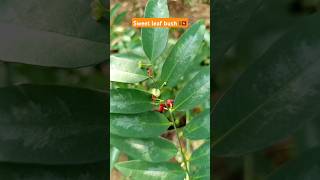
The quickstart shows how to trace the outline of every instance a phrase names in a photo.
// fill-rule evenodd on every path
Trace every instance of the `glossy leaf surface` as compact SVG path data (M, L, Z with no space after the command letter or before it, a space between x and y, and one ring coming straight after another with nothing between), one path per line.
M184 74L188 68L192 63L198 51L201 46L203 39L204 39L205 27L201 21L198 21L191 26L179 39L172 49L164 64L163 64L161 76L161 80L167 83L168 86L173 87Z
M168 28L142 28L141 32L142 42L143 48L145 53L150 60L153 61L161 55L165 48L167 43L169 30ZM169 18L169 13L168 9L167 0L149 0L146 6L145 11L144 17L147 18Z
M110 114L110 132L119 136L126 137L144 138L161 136L160 135L164 132L165 132L170 125L170 123L166 117L162 114L158 112L144 112L146 113L132 114Z
M175 100L175 104L174 109L179 111L184 110L188 110L202 103L208 99L209 99L210 89L210 75L209 68L205 68L205 69L201 71L184 87L181 90L177 95L177 96Z
M0 59L4 61L53 67L60 67L71 68L87 66L101 63L107 59L106 51L108 38L107 31L107 22L98 22L91 17L91 10L90 1L72 0L68 1L60 0L51 1L43 0L31 0L27 2L22 2L18 0L1 0L0 5Z
M110 91L110 113L117 113L132 114L144 112L149 111L151 111L153 108L151 97L151 94L138 90L134 89L113 89L111 90Z
M0 161L47 164L70 164L87 163L106 160L107 146L105 142L105 137L107 124L104 119L107 114L107 107L105 102L106 94L102 92L78 88L59 86L21 85L1 88L0 89L0 152Z
M136 159L137 159L150 162L162 162L167 161L171 158L176 155L177 152L177 148L169 141L162 138L150 138L146 139L128 138L124 138L119 136L113 135L112 134L110 143L121 151Z
M116 168L123 174L135 180L159 180L163 179L168 180L180 180L184 179L185 175L185 173L178 164L171 163L165 162L167 163L149 163L141 161L135 160L133 161L121 162L116 164Z
M189 124L184 128L184 134L186 138L194 140L201 139L206 139L210 137L210 109L207 109L199 115L193 118Z
M206 143L202 145L197 149L194 151L191 157L190 161L191 173L192 179L202 180L206 179L210 179L210 170L209 172L210 166L210 142L206 142Z
M148 78L147 73L146 71L141 69L139 65L138 61L132 59L120 57L116 55L111 55L110 58L110 81L120 82L125 83L137 83L141 81L145 80Z

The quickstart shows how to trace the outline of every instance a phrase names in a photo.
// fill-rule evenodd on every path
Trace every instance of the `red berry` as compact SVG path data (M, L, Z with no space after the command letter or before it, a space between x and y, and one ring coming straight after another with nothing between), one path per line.
M167 107L172 108L174 103L174 100L173 99L170 99L166 100L166 103Z
M159 107L158 111L161 113L163 113L165 110L165 104L160 104Z

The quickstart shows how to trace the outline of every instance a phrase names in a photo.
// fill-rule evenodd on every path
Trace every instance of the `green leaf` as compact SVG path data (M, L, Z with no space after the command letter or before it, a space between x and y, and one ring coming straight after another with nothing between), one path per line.
M191 173L192 180L210 180L210 168L203 168L196 170L192 172L192 175Z
M216 120L214 132L215 132L213 145L215 154L219 156L237 156L246 153L256 151L271 145L276 142L290 135L302 126L306 121L314 119L317 115L319 108L320 95L319 91L320 83L319 79L320 73L320 64L318 60L320 44L318 26L314 24L320 18L319 13L305 19L299 23L293 28L286 33L274 44L267 50L265 54L248 68L231 88L218 103L213 114Z
M47 165L29 164L21 163L23 164L11 163L0 163L0 179L5 180L105 180L109 177L106 172L108 162L104 161L100 162L96 162L91 164L67 165Z
M169 29L167 28L142 28L141 33L143 49L148 58L153 62L156 58L158 58L165 49L167 42ZM149 0L146 6L145 11L144 17L147 18L169 18L169 13L167 4L167 0Z
M183 88L178 94L175 100L175 104L174 109L179 111L184 110L188 110L202 103L207 99L210 97L210 73L209 68L205 68L205 69L201 71Z
M121 3L116 3L112 8L110 12L110 18L113 18L117 12L121 7L122 6Z
M315 180L320 178L319 168L320 164L320 158L319 154L320 150L319 146L315 146L317 147L312 148L301 154L295 159L285 164L279 169L275 171L266 178L268 180Z
M68 1L60 0L51 1L43 0L31 0L27 2L22 2L18 0L1 0L0 5L0 59L7 62L13 62L43 66L73 68L94 65L102 62L107 59L106 51L108 48L107 42L109 37L107 31L107 25L106 21L98 22L91 17L91 1L73 0Z
M215 34L213 37L213 46L212 48L213 62L215 66L218 62L219 65L222 60L224 55L238 36L241 31L246 24L254 13L259 7L261 0L254 1L248 0L238 1L236 2L232 1L218 0L214 0L211 11L214 13L212 18L216 20L213 23L213 34Z
M105 142L105 137L107 124L104 120L107 114L107 108L105 100L107 94L102 92L78 88L59 86L31 85L21 85L1 88L0 89L0 152L0 161L42 164L68 164L89 163L104 160L106 160L107 146Z
M177 164L167 162L163 163L149 163L141 161L135 160L131 161L123 162L118 163L115 165L118 170L123 174L135 180L164 180L162 179L169 180L181 180L185 178L185 173L179 165Z
M162 114L158 112L144 112L146 113L134 114L110 114L110 132L119 136L126 137L145 138L152 137L156 137L160 135L167 130L167 129L170 125L170 123L166 117Z
M122 53L114 54L112 56L117 58L126 59L134 61L141 61L147 63L149 63L147 58L139 55L139 54L134 53L130 52L126 53Z
M184 134L186 138L194 140L202 139L206 139L210 137L210 109L207 109L199 115L192 119L190 123L184 128Z
M205 168L210 167L210 142L208 141L202 145L197 149L193 152L190 160L190 164L192 168L192 170L195 166L195 169L200 168Z
M118 149L114 147L110 147L110 172L111 172L113 168L115 163L118 161L120 153L119 149Z
M190 160L191 174L192 179L202 180L206 179L210 179L210 170L209 172L210 166L210 142L208 141L193 152Z
M147 72L142 70L139 66L138 61L132 59L120 57L116 55L111 55L110 58L110 81L120 82L125 83L137 83L144 80L148 79Z
M151 138L145 139L129 138L125 138L111 134L110 143L111 144L116 147L121 151L134 158L137 159L150 162L162 162L167 161L176 155L177 151L177 149L174 144L173 144L169 141L162 138Z
M120 25L123 21L126 15L127 15L127 11L123 11L125 12L122 12L118 15L116 16L113 22L113 24L118 25Z
M117 113L132 114L144 112L148 111L152 111L153 107L151 96L151 94L135 89L114 89L110 90L110 113Z
M259 6L264 8L258 8L255 12L250 15L251 17L249 21L245 24L232 44L233 52L236 52L231 56L236 58L231 58L225 59L228 61L223 61L223 58L219 58L218 62L221 63L221 67L216 67L220 65L214 63L217 70L219 69L220 73L229 71L223 67L228 67L228 64L232 64L242 67L237 70L232 69L233 74L228 76L234 76L233 78L238 77L246 67L252 63L264 54L267 49L275 42L294 25L301 19L305 18L307 16L295 16L292 11L292 9L287 8L295 3L290 0L269 0L267 1L261 1ZM221 75L217 71L217 77ZM214 54L218 55L217 49ZM220 41L225 41L225 39L220 39ZM248 1L249 4L253 2ZM218 46L217 42L215 46ZM284 9L289 9L285 11Z
M204 38L205 28L202 21L199 21L194 24L183 34L175 45L172 49L163 66L161 76L161 80L167 83L168 86L173 87L184 74L188 68L192 63L201 45Z

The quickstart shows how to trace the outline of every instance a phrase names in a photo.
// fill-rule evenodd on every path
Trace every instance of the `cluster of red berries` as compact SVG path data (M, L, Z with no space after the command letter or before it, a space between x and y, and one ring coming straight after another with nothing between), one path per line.
M166 99L166 104L160 103L159 105L158 112L162 113L166 111L167 110L169 109L167 108L172 108L174 103L174 100L172 99L168 99L167 101Z

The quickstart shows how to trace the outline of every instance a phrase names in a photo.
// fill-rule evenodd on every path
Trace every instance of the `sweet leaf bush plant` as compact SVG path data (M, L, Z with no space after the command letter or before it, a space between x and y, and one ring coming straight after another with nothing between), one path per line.
M161 179L165 180L192 179L210 179L209 173L210 151L210 121L209 108L210 92L209 50L209 43L203 39L208 32L202 21L193 22L177 40L170 40L170 34L169 29L161 28L147 28L141 30L140 47L126 46L115 50L110 59L110 77L111 81L110 92L110 129L111 135L110 140L111 146L110 163L111 169L115 168L124 176L130 179ZM146 5L144 14L146 18L157 17L169 17L168 5L166 0L149 0ZM125 154L129 160L119 161L119 154ZM143 52L137 53L139 48ZM112 9L117 8L117 3ZM113 30L118 29L114 25ZM198 143L197 147L192 144ZM113 31L111 34L117 35Z

